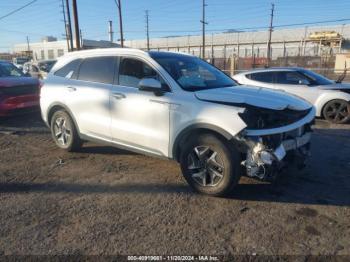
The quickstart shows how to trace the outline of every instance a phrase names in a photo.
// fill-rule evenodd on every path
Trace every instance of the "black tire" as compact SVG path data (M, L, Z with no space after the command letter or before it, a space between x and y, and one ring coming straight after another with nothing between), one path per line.
M228 146L226 141L218 136L209 133L207 134L203 134L191 137L181 151L180 162L182 172L187 182L195 191L214 196L224 196L231 192L236 185L237 185L241 175L240 157L239 153L235 149ZM214 155L216 164L209 166L208 159L204 160L204 154L206 154L209 159ZM210 174L214 168L215 170L214 174L220 173L222 177L215 176L215 178ZM203 164L206 168L197 168L197 166L201 166ZM203 174L204 171L205 175L198 177L198 174ZM203 158L201 162L200 158Z
M322 113L324 118L328 121L332 123L339 124L344 124L350 121L350 105L347 101L339 99L329 101L324 107Z
M51 123L50 125L52 137L58 147L67 151L70 152L76 151L80 149L83 143L83 142L80 138L76 128L72 119L67 112L63 110L59 110L54 113L51 119ZM64 125L65 125L64 131L61 136L58 135L60 126L61 121L64 121ZM63 135L64 132L65 132L66 132L66 136ZM62 131L62 125L61 127L61 131ZM69 134L68 136L68 132L69 130ZM66 139L63 138L65 137ZM65 141L66 143L63 142Z

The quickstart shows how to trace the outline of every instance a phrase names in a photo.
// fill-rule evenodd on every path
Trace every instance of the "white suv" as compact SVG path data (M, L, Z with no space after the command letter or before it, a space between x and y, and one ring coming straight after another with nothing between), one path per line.
M308 154L311 129L310 125L315 117L315 110L309 103L292 95L267 89L237 86L234 81L219 70L199 58L185 54L165 52L147 52L131 49L105 49L74 52L70 53L59 59L49 74L41 91L41 107L43 119L51 129L53 139L60 148L70 151L77 150L84 141L95 141L142 153L179 161L185 179L197 191L217 196L227 194L237 183L242 173L252 177L267 179L273 178L284 164L294 159L301 165Z

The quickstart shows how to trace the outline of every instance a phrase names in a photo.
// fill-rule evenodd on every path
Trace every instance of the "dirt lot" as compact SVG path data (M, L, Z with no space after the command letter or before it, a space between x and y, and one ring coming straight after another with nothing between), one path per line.
M280 254L350 254L350 126L328 126L323 122L318 122L313 138L312 153L309 166L303 172L290 172L282 177L273 185L246 178L242 178L235 192L228 198L213 198L193 193L186 184L176 163L135 154L104 146L88 144L78 153L66 153L56 148L38 115L31 115L8 120L1 120L0 127L0 254L180 254Z

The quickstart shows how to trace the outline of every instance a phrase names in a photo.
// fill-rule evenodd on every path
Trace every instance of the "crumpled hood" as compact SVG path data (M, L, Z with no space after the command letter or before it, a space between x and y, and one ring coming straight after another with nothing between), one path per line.
M37 85L39 84L39 80L35 78L29 77L0 77L0 88L5 87L19 86L30 85Z
M318 86L319 89L326 90L337 90L346 89L350 89L350 83L333 83L335 84L327 85L322 85Z
M264 108L276 110L283 110L287 108L300 111L308 109L312 107L312 105L306 101L298 97L285 92L271 89L258 87L248 86L232 86L234 87L229 87L210 89L198 91L195 92L195 96L200 100L212 102L216 102L220 103L231 104L235 106L240 106L249 105Z

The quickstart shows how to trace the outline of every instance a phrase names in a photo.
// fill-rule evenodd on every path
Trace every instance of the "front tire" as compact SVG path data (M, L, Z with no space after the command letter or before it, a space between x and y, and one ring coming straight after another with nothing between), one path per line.
M324 106L323 113L324 118L328 121L332 123L338 124L342 124L347 123L350 119L350 105L347 101L339 99L335 99L335 100L330 101Z
M239 153L234 148L230 148L225 140L213 134L202 134L198 136L190 138L188 144L184 146L180 158L181 169L185 179L194 190L198 192L214 196L224 196L231 192L233 188L237 185L241 175L240 160Z
M54 113L51 119L51 132L53 139L58 147L67 151L71 152L76 151L82 147L82 141L79 136L76 128L72 119L67 112L63 110L59 110Z

